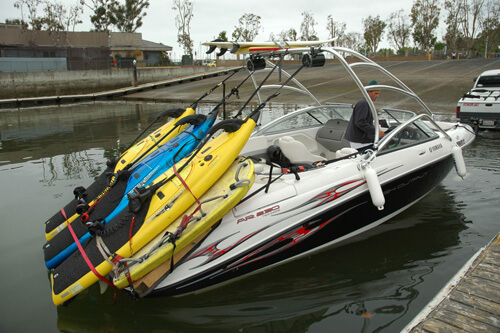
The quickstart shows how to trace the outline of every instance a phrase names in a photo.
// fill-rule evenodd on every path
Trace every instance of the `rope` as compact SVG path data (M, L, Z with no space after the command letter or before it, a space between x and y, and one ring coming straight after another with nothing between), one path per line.
M243 163L239 165L237 170L235 174L235 183L234 183L230 185L230 189L233 190L239 187L246 186L251 184L251 181L248 179L247 178L239 180L239 174L242 168L248 166L248 164L247 163Z

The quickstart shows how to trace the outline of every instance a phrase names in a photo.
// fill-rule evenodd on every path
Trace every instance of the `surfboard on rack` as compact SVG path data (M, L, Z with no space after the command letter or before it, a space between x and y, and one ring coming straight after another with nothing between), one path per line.
M202 45L211 47L207 52L207 55L215 51L218 47L221 51L216 55L221 56L229 49L232 54L251 53L258 54L300 48L325 45L335 41L335 39L331 39L330 40L304 41L261 42L242 42L220 41L215 41L202 43Z

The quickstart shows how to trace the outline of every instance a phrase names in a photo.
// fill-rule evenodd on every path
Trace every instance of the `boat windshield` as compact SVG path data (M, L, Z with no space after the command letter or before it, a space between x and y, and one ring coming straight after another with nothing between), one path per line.
M257 135L270 134L289 131L292 130L301 129L320 126L324 124L330 119L342 119L349 120L352 113L353 108L351 104L328 104L323 106L310 107L293 112L276 120L269 123L253 134Z
M425 122L420 119L416 119L415 121L411 122L404 126L399 128L393 129L394 133L389 132L388 135L381 140L380 149L379 148L380 154L385 152L403 148L415 145L438 137L438 134L428 126Z
M395 109L385 108L381 110L383 111L379 116L379 120L381 124L386 124L386 127L390 127L392 125L398 125L403 123L409 120L414 117L415 117L415 113L411 111Z

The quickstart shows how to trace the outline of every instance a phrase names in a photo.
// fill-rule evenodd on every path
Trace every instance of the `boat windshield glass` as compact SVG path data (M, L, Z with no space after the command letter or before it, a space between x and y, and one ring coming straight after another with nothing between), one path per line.
M382 113L380 114L379 115L379 120L381 124L387 124L386 127L390 127L392 125L398 125L403 123L409 120L415 116L416 115L414 112L405 110L394 109L384 108Z
M396 131L394 136L391 136L389 131L387 138L382 139L385 141L388 138L389 142L381 148L380 153L391 150L399 149L415 145L438 137L438 134L428 126L425 122L419 119L401 128L397 128L393 130Z
M490 75L486 76L482 76L480 77L476 86L478 88L482 88L493 87L497 88L500 87L500 75Z
M331 104L321 106L308 108L291 113L275 122L272 122L262 128L257 134L269 134L288 131L297 129L301 129L320 126L326 123L330 119L342 119L349 120L352 113L352 105L348 104Z

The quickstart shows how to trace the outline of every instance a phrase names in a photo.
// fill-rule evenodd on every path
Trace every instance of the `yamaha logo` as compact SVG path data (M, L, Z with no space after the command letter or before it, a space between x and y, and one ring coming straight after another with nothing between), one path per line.
M442 145L441 143L430 147L429 150L431 153L444 147Z

